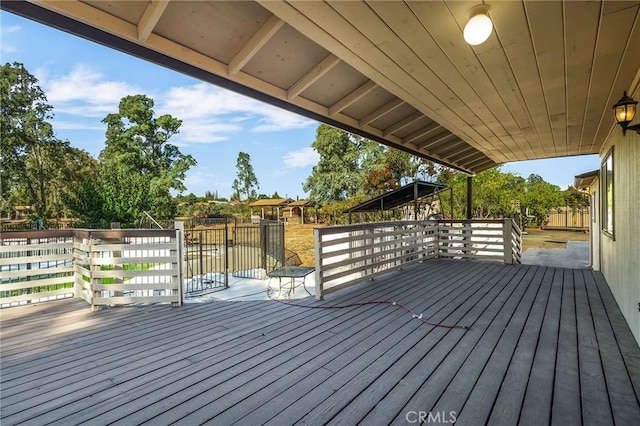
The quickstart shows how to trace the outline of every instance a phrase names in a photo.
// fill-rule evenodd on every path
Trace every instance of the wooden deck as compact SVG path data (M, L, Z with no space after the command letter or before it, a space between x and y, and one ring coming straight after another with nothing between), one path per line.
M178 424L327 424L414 424L421 415L425 420L447 422L456 419L458 425L573 424L637 424L640 420L640 351L601 274L590 271L472 261L432 260L381 276L371 283L334 293L321 303L309 298L296 303L326 307L371 301L393 301L408 305L428 320L469 326L470 330L433 327L416 319L399 305L370 304L339 309L312 309L268 301L189 304L176 308L156 305L115 308L93 313L84 301L68 300L2 310L1 424L5 426L25 422L32 424Z

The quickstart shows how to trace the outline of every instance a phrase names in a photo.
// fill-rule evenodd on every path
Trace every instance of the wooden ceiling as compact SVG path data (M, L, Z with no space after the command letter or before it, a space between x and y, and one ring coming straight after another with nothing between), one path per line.
M611 108L625 90L635 90L640 83L640 1L487 1L495 30L485 43L473 47L465 43L461 34L471 8L480 1L226 1L114 1L35 1L2 1L2 8L264 101L470 173L479 172L502 162L597 153L615 125Z

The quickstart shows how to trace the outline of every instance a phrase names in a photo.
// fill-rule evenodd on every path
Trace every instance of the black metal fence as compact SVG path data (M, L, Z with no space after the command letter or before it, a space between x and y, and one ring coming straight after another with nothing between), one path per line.
M263 279L265 274L285 263L284 232L284 223L262 220L255 223L224 219L192 219L185 222L186 294L191 297L227 288L229 284L229 273L232 277Z
M203 294L228 287L228 276L229 254L225 244L228 239L228 226L224 223L210 228L191 229L185 230L185 234L186 282L185 293L192 296Z
M233 267L232 276L237 277L262 279L264 272L269 272L284 264L284 224L280 222L260 220L260 223L236 225L233 231Z

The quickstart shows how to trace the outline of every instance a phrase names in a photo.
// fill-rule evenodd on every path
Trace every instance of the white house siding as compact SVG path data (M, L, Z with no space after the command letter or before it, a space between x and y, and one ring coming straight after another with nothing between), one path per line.
M612 146L614 147L613 159L614 187L614 239L602 232L600 221L596 224L600 239L600 267L622 312L626 319L636 339L640 344L640 314L639 310L640 296L640 136L632 131L627 132L626 138L622 136L620 129L616 127L605 146L600 153L601 163ZM598 218L602 217L599 210ZM602 203L602 193L599 199Z

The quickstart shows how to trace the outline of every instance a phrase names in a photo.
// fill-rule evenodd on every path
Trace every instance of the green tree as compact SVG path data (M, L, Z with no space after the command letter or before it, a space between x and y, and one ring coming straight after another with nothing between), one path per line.
M65 195L65 203L69 208L74 216L88 223L100 223L104 221L103 226L109 224L103 219L104 201L102 194L102 188L100 187L98 166L94 169L90 168L83 174L79 178L74 186L73 190Z
M533 174L526 179L523 193L521 206L522 212L535 217L535 223L540 226L546 221L547 215L550 210L564 205L564 197L559 187L547 182L539 175Z
M590 205L590 199L589 194L581 191L572 186L568 186L567 190L563 191L564 204L569 207L573 210L580 210L586 208Z
M145 211L157 218L170 218L176 214L176 203L171 194L171 190L182 191L186 189L183 183L186 173L196 162L192 156L181 153L177 146L169 143L170 138L178 133L182 121L167 114L155 118L154 101L145 95L125 96L120 102L117 113L107 115L103 121L107 126L105 148L100 155L100 169L99 178L103 196L104 218L110 221L118 221L128 223L137 221Z
M51 205L56 217L68 216L72 214L76 211L82 212L88 209L90 210L96 208L96 203L100 203L99 197L95 196L95 185L97 184L98 162L95 158L90 155L87 151L73 147L69 147L65 154L64 167L59 167L59 172L56 178L52 180L52 185L53 193L51 199ZM80 187L87 184L89 181L93 192L87 193L88 197L80 204L74 204L74 198ZM98 213L93 212L90 217L94 217ZM83 215L73 215L80 218Z
M520 198L525 180L516 174L502 172L499 166L478 173L473 179L472 218L492 218L507 217L514 213L516 200ZM453 198L453 218L465 218L467 214L466 210L467 206L466 193L467 175L445 168L440 171L438 180L452 186ZM441 193L442 207L444 211L450 213L450 199L449 190Z
M321 204L344 200L362 191L364 178L360 170L361 162L356 138L352 138L348 133L322 123L317 129L315 141L311 145L320 157L318 163L313 167L312 172L303 185L303 189L308 193L311 200Z
M70 183L65 178L65 166L70 153L69 143L56 138L49 120L53 118L52 108L47 102L44 92L38 85L38 80L19 63L7 63L0 68L0 197L3 211L11 208L10 204L18 202L30 205L39 219L53 215L51 198L58 195Z
M419 165L425 161L406 152L393 148L388 148L385 154L384 160L394 179L397 183L398 187L403 185L418 178Z
M420 166L424 164L422 159L416 157L404 151L393 148L386 148L377 165L366 175L365 184L365 193L371 196L378 195L387 191L395 189L407 183L417 179Z
M244 195L244 200L252 200L257 198L257 189L259 189L259 184L251 163L250 154L243 152L239 152L236 164L237 171L237 175L232 184L232 188L240 201Z

